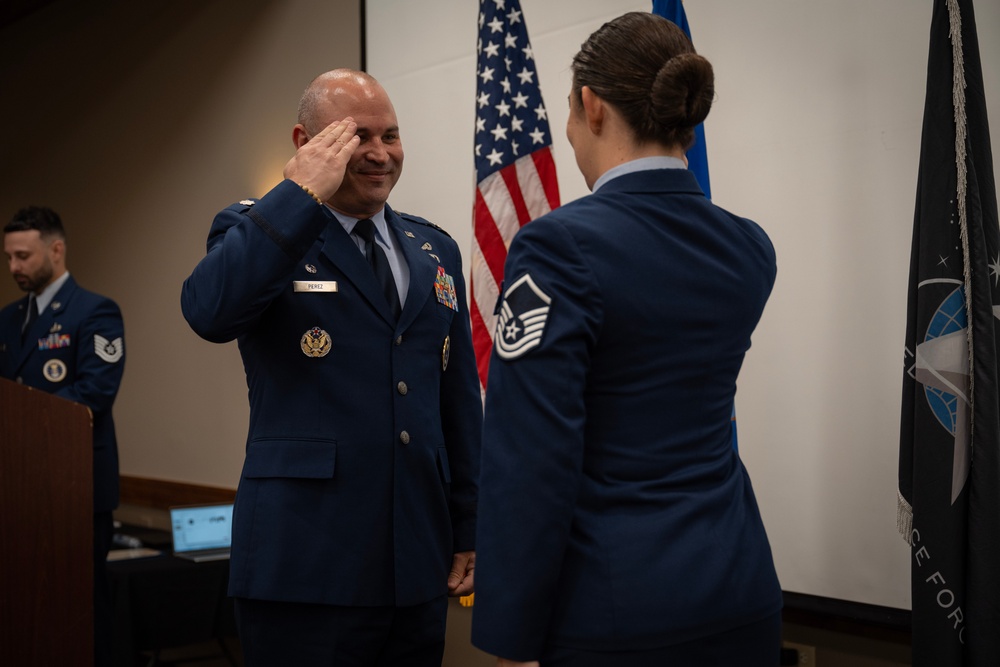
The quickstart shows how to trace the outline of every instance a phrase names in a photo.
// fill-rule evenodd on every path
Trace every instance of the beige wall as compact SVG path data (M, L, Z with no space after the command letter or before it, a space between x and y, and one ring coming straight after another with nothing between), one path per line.
M244 197L262 195L280 180L282 167L292 153L291 134L299 94L315 74L336 66L360 67L360 3L356 0L240 0L77 3L59 1L0 31L0 175L0 219L5 223L18 208L31 204L52 206L67 225L69 269L85 287L116 299L124 312L128 363L115 409L122 473L235 488L242 463L248 411L244 376L235 343L215 346L194 336L178 308L181 283L204 253L206 235L214 213ZM21 296L6 273L0 275L0 304Z

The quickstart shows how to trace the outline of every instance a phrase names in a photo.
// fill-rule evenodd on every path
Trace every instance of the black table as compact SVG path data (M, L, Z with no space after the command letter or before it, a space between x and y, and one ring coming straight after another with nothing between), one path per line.
M108 570L114 613L114 640L115 664L121 667L134 667L139 653L151 653L150 665L156 664L160 650L215 641L232 665L237 665L224 640L236 636L232 601L226 594L229 571L229 560L220 560L197 563L172 556L169 533L124 526L119 532L140 538L145 546L162 550L162 555L143 558L109 561Z

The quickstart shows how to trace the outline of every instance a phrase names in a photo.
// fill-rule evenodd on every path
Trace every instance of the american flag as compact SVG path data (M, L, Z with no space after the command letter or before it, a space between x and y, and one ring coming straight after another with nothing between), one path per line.
M470 273L473 302L471 308L472 332L481 384L485 387L496 321L494 310L503 281L503 269L509 245L521 226L559 206L558 184L551 150L552 140L546 109L542 100L534 58L519 0L480 0L477 76L475 147L476 182L473 250Z

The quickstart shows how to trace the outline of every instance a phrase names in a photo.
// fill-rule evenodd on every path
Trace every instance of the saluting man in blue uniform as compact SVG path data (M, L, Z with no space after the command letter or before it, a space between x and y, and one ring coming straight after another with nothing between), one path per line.
M284 168L285 179L259 200L243 200L218 214L209 232L208 252L182 287L182 312L195 332L214 343L237 339L247 375L251 417L244 465L236 499L229 593L235 597L239 631L247 665L441 665L448 594L464 595L472 590L480 434L482 414L459 249L447 233L424 219L395 212L385 203L402 170L403 151L396 114L386 92L370 75L352 70L335 70L317 77L304 92L292 136L297 152Z
M119 308L114 301L79 287L66 268L66 235L58 213L45 207L25 207L4 227L4 250L12 276L27 296L0 310L0 376L88 406L93 414L93 464L95 600L95 665L110 665L111 607L105 565L113 534L112 512L119 502L119 465L112 409L123 374L125 358L123 320Z

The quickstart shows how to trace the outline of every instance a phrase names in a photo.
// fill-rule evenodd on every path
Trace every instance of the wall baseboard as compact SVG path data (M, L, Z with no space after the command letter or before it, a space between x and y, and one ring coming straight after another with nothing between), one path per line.
M235 497L236 489L200 485L189 483L126 475L120 475L120 487L121 503L164 510L171 506L223 502L232 502Z
M806 594L783 591L784 607L782 614L784 622L834 631L846 634L909 646L911 642L912 614L910 610L893 608Z

